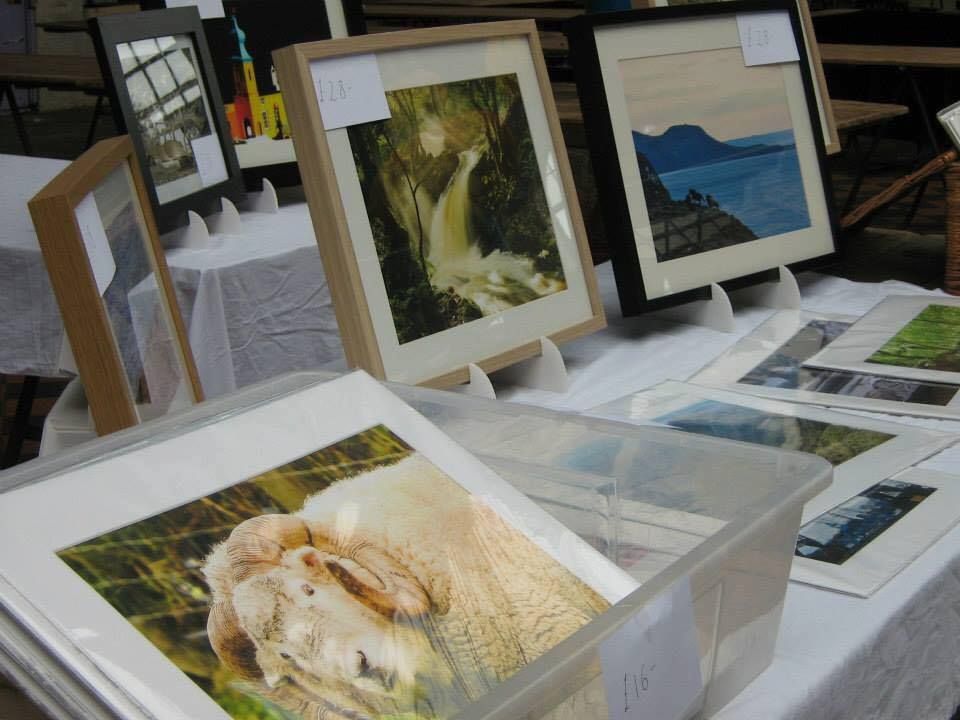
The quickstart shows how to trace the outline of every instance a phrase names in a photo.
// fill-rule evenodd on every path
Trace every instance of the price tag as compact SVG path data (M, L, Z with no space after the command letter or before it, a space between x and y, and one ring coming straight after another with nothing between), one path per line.
M99 294L103 295L115 275L116 266L102 220L93 193L89 193L75 208L75 214L81 235L92 270Z
M639 611L601 644L599 650L610 720L681 720L691 714L702 690L699 655L689 578L684 578Z
M222 0L165 0L165 6L168 8L192 6L196 6L200 15L201 19L221 18L225 17L225 13Z
M206 187L226 181L228 177L227 170L218 137L213 133L191 140L191 146L202 186Z
M745 66L750 66L799 61L799 55L789 16L786 11L774 11L770 12L757 12L736 16Z
M390 118L390 113L376 57L373 53L311 61L310 68L325 130L328 130Z

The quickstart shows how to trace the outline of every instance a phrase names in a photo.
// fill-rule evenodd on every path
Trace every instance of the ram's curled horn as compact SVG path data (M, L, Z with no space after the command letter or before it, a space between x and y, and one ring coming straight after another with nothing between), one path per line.
M223 663L241 677L248 680L255 680L261 678L263 674L256 657L256 647L239 622L230 599L216 600L211 607L207 625L208 638L214 651Z
M279 565L285 552L301 546L312 545L321 538L314 538L306 524L302 519L293 515L281 514L272 514L251 518L238 525L231 533L225 544L232 572L232 580L235 585L249 577L266 572Z
M407 616L412 617L423 615L434 610L428 593L411 571L380 548L368 544L353 549L348 560L341 558L329 558L324 560L324 565L333 577L349 592L371 609L390 619Z

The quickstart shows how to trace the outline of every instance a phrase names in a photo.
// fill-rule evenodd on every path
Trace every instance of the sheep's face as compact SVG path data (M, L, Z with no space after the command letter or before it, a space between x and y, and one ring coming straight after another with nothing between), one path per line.
M233 602L241 625L256 645L256 657L267 685L273 688L292 683L313 697L335 705L365 712L392 711L415 704L417 676L436 675L441 666L422 632L412 627L399 609L394 618L388 618L376 603L371 604L358 596L365 587L383 588L391 583L381 581L375 569L366 568L352 560L308 547L289 552L281 564L269 572L251 577L234 587Z

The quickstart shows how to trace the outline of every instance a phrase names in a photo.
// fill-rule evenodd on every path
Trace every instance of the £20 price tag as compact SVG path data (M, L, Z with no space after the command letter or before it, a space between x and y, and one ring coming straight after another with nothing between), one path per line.
M610 720L683 720L698 706L702 689L699 656L689 579L684 578L642 608L601 644L599 651L608 707Z
M384 119L391 117L376 57L373 53L315 60L310 63L310 69L325 130L329 130Z

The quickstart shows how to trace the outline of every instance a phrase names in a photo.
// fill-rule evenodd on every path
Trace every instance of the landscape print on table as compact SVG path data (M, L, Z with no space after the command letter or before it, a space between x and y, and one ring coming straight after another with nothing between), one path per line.
M794 555L806 558L841 565L932 494L936 488L911 483L888 479L867 489L814 519L801 527Z
M869 374L806 367L801 364L838 337L850 327L851 323L831 320L817 319L811 321L737 382L745 384L806 391L898 402L910 402L930 405L947 406L960 390L960 386L950 384L900 379Z
M392 118L347 128L399 344L403 344L482 317L487 317L566 289L566 283L538 163L516 75L511 74L389 91L387 96Z
M740 47L621 60L620 66L633 142L658 261L662 262L810 227L810 223L782 72L778 65L745 67Z
M117 44L117 49L126 87L144 147L149 171L153 180L159 203L166 203L194 192L202 187L192 141L211 134L212 122L202 78L196 62L196 52L190 35L152 38Z
M865 362L905 367L952 372L960 372L960 307L935 304L931 304L924 309L885 344L868 358Z
M890 434L881 432L766 412L747 407L711 400L704 400L655 418L655 422L688 432L815 454L835 465L845 462L893 438Z
M214 494L59 551L60 558L235 720L278 720L307 719L435 720L451 716L603 612L610 604L522 533L381 424Z

